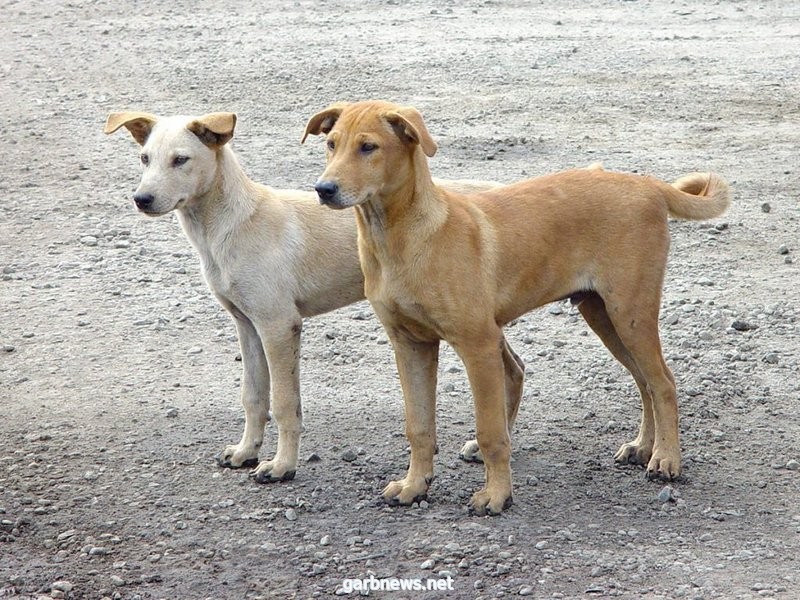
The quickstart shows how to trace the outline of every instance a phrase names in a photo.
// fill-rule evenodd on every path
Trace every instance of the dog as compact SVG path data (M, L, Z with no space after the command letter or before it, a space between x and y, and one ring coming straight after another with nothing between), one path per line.
M472 496L468 507L476 514L499 514L512 503L510 431L517 414L521 395L507 376L513 358L503 337L502 327L512 320L549 302L570 298L612 354L630 371L641 393L643 411L639 435L616 452L616 461L645 464L649 475L670 479L679 476L681 468L675 381L662 356L658 327L661 292L669 245L668 216L686 219L709 219L722 214L729 204L729 185L713 173L692 173L670 185L654 178L590 169L565 171L469 195L448 190L433 183L426 159L438 149L417 109L379 101L332 105L309 119L304 136L326 134L327 165L315 186L321 203L337 210L355 206L359 249L366 294L393 344L405 402L406 430L412 451L406 477L389 483L382 495L390 504L408 505L426 496L433 477L437 359L440 340L446 340L464 361L474 398L477 440L485 467L486 485Z
M216 456L218 465L229 468L254 467L253 475L258 483L285 481L295 478L302 427L299 360L302 320L364 299L363 278L358 259L356 226L352 216L321 208L313 191L278 190L251 181L244 172L229 144L238 118L232 113L213 113L200 116L176 116L161 118L144 112L117 112L109 114L104 130L109 135L124 126L141 146L142 179L132 199L140 212L155 217L175 211L184 232L200 256L204 278L222 306L231 314L237 329L243 365L241 400L245 415L244 431L238 444L228 445ZM258 462L258 458L270 412L270 397L279 435L273 459ZM464 192L498 186L495 181L439 181L445 187Z

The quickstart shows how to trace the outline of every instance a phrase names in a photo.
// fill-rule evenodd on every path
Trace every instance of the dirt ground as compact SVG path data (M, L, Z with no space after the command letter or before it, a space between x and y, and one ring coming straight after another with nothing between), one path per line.
M452 591L370 592L382 598L713 598L800 597L800 436L798 358L800 347L797 246L800 127L800 4L793 1L684 2L350 1L234 3L208 0L161 3L0 0L0 192L0 598L235 599L328 597L347 592L345 578L450 578ZM107 112L134 108L164 115L230 110L240 115L233 145L251 178L279 187L311 188L325 161L321 140L298 144L307 118L332 101L383 98L419 107L440 147L431 167L438 176L510 180L602 160L608 169L649 173L670 180L693 170L715 170L728 179L734 190L733 208L717 222L672 222L673 243L662 308L662 344L678 381L685 476L669 488L644 479L641 467L613 465L613 454L638 428L639 402L634 384L567 303L533 312L508 328L508 338L527 365L525 397L514 436L515 506L496 519L468 516L465 502L482 483L483 469L457 460L458 449L474 432L471 397L463 368L449 348L443 350L439 392L437 477L423 506L388 508L378 494L407 464L400 391L390 347L367 302L306 321L301 362L305 428L297 477L291 482L259 486L245 472L217 468L213 456L242 433L243 414L237 398L241 366L234 326L202 281L199 262L173 216L148 220L137 213L130 198L139 178L138 149L127 134L102 135ZM262 457L275 443L272 429Z

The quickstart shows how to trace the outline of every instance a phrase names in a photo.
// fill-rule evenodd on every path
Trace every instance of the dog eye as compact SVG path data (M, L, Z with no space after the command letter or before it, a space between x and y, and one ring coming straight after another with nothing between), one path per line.
M140 160L143 165L147 166L149 163L149 155L143 153L143 154L140 155Z
M174 158L172 163L173 167L178 167L183 165L187 163L190 157L186 156L179 155Z
M364 154L368 154L372 152L376 149L377 149L377 145L372 143L366 142L361 144L360 151Z
M332 140L328 140L327 142L327 146L328 150L333 151L335 148L335 142Z

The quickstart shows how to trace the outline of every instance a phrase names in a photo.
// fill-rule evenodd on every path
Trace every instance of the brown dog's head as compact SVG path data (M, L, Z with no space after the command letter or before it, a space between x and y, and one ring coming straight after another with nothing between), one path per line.
M404 187L420 168L426 168L424 157L420 157L420 151L431 158L438 148L427 130L421 115L416 109L379 101L370 101L351 104L337 103L310 118L302 142L310 134L327 134L327 167L315 186L321 203L333 208L340 209L359 205L365 202L390 196Z

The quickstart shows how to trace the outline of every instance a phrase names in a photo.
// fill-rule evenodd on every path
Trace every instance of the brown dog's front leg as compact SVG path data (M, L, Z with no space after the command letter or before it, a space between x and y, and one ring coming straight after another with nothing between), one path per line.
M510 463L511 449L507 414L502 334L498 332L495 343L485 341L478 345L453 345L465 364L474 398L475 407L477 440L484 462L486 474L486 486L474 494L469 504L471 510L479 515L497 515L512 504L512 485ZM491 340L492 336L484 338Z
M507 339L503 338L502 353L505 377L505 388L506 406L509 436L513 434L513 428L522 397L525 365L509 345ZM477 440L473 439L465 443L461 450L459 455L461 459L467 462L483 463L483 458Z
M401 334L391 336L394 349L404 397L406 425L406 434L411 447L411 453L408 471L403 479L390 482L383 491L383 498L391 505L408 505L426 498L428 489L433 477L433 460L436 443L435 418L436 394L439 342L422 343L413 341Z

